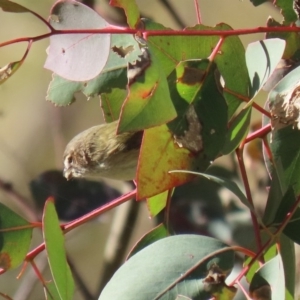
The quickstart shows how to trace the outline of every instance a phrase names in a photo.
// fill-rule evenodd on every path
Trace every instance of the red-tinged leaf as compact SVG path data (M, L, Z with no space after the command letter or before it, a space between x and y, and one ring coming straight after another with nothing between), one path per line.
M21 5L11 1L5 0L0 0L0 7L1 7L3 11L9 12L20 13L27 12L31 12L31 11Z
M50 36L50 46L48 50L48 55L44 67L52 71L62 77L74 81L87 81L97 76L103 69L108 59L110 48L110 34L59 34ZM76 1L68 0L58 2L53 6L49 23L57 30L78 29L102 29L107 27L107 22L93 10L82 4Z
M152 53L150 50L146 52L142 59L144 59L146 64L145 69L141 71L141 74L134 78L134 82L129 86L129 94L124 103L122 108L118 132L132 131L136 131L160 125L170 121L176 117L176 111L171 99L167 80L160 63Z
M29 248L31 242L32 228L30 228L30 223L25 220L17 214L1 203L0 204L0 267L6 270L17 267L24 259Z
M145 130L140 154L137 175L137 199L142 199L155 195L191 180L194 176L186 173L170 174L167 172L175 169L186 170L192 169L193 155L190 151L184 148L179 148L174 142L173 135L165 124L160 126Z
M161 223L143 236L134 246L131 250L126 259L127 260L141 250L153 243L159 240L168 236L169 235L168 231L164 225L164 224Z
M59 222L58 217L56 213L54 204L52 200L47 200L45 204L43 218L43 232L47 254L50 268L51 272L56 288L61 300L73 299L74 289L74 283L70 269L70 268L67 262L65 250L64 245L64 238Z
M136 28L137 25L140 17L139 10L135 0L110 0L110 5L122 8L124 10L127 17L127 22L130 28Z

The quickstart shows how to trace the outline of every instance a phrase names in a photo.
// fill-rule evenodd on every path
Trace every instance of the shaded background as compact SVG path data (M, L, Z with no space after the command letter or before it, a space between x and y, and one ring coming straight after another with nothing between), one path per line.
M43 40L33 44L28 57L18 72L0 87L0 181L8 182L33 206L32 197L29 188L29 182L43 172L50 169L62 169L62 156L65 145L78 132L102 122L102 116L98 97L88 100L77 94L77 101L69 107L59 108L45 101L48 85L51 79L51 73L43 68L49 40ZM66 246L70 260L75 264L75 268L83 279L86 288L94 295L98 294L100 275L103 270L103 255L108 235L113 236L111 226L115 212L109 212L99 219L88 223L68 234L66 238ZM247 0L199 0L203 24L212 26L223 21L234 28L245 28L263 26L270 15L280 22L281 16L272 5L266 4L256 8ZM192 26L197 23L193 0L148 1L138 0L138 4L142 15L174 29L182 28L180 22L186 26ZM0 11L0 42L20 37L44 34L48 30L40 21L30 14L13 14ZM14 300L29 299L44 299L41 285L27 274L17 281L15 278L21 269L17 269L1 276L0 291L9 294ZM264 203L266 194L257 179L266 180L264 168L259 159L253 160L246 160L250 179L252 174L253 193L256 201ZM129 229L133 231L129 248L155 224L150 220L144 203L140 203L137 223ZM17 44L0 49L0 67L21 58L27 45ZM15 1L33 10L46 18L54 1L46 0L21 0ZM95 8L114 23L122 22L122 17L115 11L110 12L106 1L97 0ZM25 217L32 217L1 188L0 193L0 201ZM211 217L204 208L195 208L193 217L197 224L197 231L203 224L207 231L207 222ZM218 229L212 229L215 234L221 232L221 238L232 242L233 232L222 232L218 224L212 223ZM246 46L260 37L251 35L240 37ZM191 202L187 208L178 195L178 208L186 208L186 212L191 218ZM41 232L35 231L32 245L37 245L41 240ZM78 287L74 299L91 299L80 291ZM233 169L234 163L230 157L220 163ZM223 189L220 193L223 200L230 198ZM247 212L239 217L248 223L249 217ZM45 262L42 254L39 258L40 269ZM265 101L266 95L261 93L260 104ZM118 184L117 186L123 191L129 187ZM243 244L252 240L246 235L245 241L239 241ZM254 124L260 117L258 113L253 119ZM205 212L201 215L195 215L196 211ZM231 231L241 229L230 227ZM238 236L245 237L244 231ZM46 272L45 279L50 278ZM198 202L194 200L195 205L199 206ZM122 210L126 210L125 205ZM122 213L120 209L117 213Z

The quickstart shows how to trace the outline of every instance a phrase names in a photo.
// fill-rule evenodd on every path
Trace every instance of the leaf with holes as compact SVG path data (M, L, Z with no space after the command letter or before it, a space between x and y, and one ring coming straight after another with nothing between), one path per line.
M131 131L136 131L160 125L165 123L175 118L176 116L176 112L170 96L168 85L165 74L161 68L161 64L159 60L157 60L150 47L149 50L145 50L145 56L143 57L147 64L141 74L137 75L129 86L129 93L122 107L118 132Z
M218 71L215 75L220 82L219 74L224 80L226 89L223 91L228 107L228 116L231 117L239 106L241 102L237 95L244 97L248 97L249 80L245 57L245 51L241 40L236 36L225 38L216 56L214 61L217 65ZM160 36L149 36L147 41L152 48L156 56L161 62L161 66L167 76L171 73L176 66L182 61L200 59L206 59L210 56L212 51L218 43L220 37L214 36L164 36L163 40ZM186 30L198 31L215 30L231 30L232 28L226 24L221 23L214 27L210 27L202 25L198 25L184 29ZM159 24L146 20L144 28L154 30L162 30L169 29Z

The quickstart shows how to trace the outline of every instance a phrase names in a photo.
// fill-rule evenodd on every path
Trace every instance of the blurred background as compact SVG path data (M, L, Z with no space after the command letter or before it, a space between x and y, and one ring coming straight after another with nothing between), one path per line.
M15 75L0 86L0 201L29 220L38 220L41 215L41 205L34 202L31 189L42 182L42 191L60 195L61 191L51 185L55 183L64 184L59 172L45 173L50 170L61 170L64 147L73 136L87 128L103 122L99 98L96 97L88 101L80 94L76 95L76 102L68 107L60 108L45 100L49 83L51 79L51 73L43 68L49 41L45 40L34 43L24 64ZM98 299L99 290L115 267L108 263L113 246L121 257L115 263L121 263L130 249L139 238L155 226L157 220L150 219L145 203L127 203L116 210L69 233L66 237L66 245L69 261L75 275L77 284L75 299ZM250 218L247 210L227 191L215 187L204 189L204 185L192 183L189 187L178 188L174 198L171 216L174 221L173 226L177 232L192 232L214 236L230 244L238 243L248 247L251 243ZM235 29L263 26L270 15L281 22L281 15L272 5L267 3L256 8L247 0L203 0L199 2L203 24L213 26L221 22L227 23ZM138 5L143 16L174 29L192 26L197 23L193 0L137 0ZM47 27L31 14L16 14L0 11L0 42L22 37L33 36L47 32ZM28 299L44 299L41 285L30 271L17 281L19 268L1 276L0 291L9 295L15 300ZM267 175L262 161L260 144L254 143L247 150L246 159L254 200L260 204L259 209L263 210L266 196ZM85 1L86 5L91 5L112 24L124 24L124 15L118 10L110 8L106 0ZM0 49L0 67L17 60L22 57L27 45L15 44ZM54 1L48 0L20 0L16 2L47 18ZM213 172L238 181L234 157L227 157L220 160ZM132 188L129 183L108 182L122 193ZM35 229L32 247L41 243L41 232ZM241 36L244 45L264 36ZM37 263L41 270L46 266L46 259L44 255L39 255ZM74 205L73 195L67 193L63 198L67 204ZM260 125L260 114L253 114L253 128ZM113 199L117 195L117 191L104 188L104 192ZM67 186L67 189L82 192L83 186ZM261 92L257 101L264 105L266 94ZM93 186L93 199L103 192ZM125 233L119 233L118 228L125 226ZM45 269L45 279L50 278L49 271ZM64 220L78 215L64 215ZM114 247L114 242L119 239L122 243ZM191 191L190 196L186 194L186 189ZM244 299L240 295L235 299ZM208 194L213 189L215 194ZM98 204L93 202L92 208ZM86 190L92 190L89 185Z

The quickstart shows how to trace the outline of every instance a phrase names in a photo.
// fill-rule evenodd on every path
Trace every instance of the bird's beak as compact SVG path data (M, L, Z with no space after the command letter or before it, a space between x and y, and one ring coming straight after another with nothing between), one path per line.
M65 168L63 171L63 176L68 180L72 179L73 175L72 177L72 172L70 168Z

